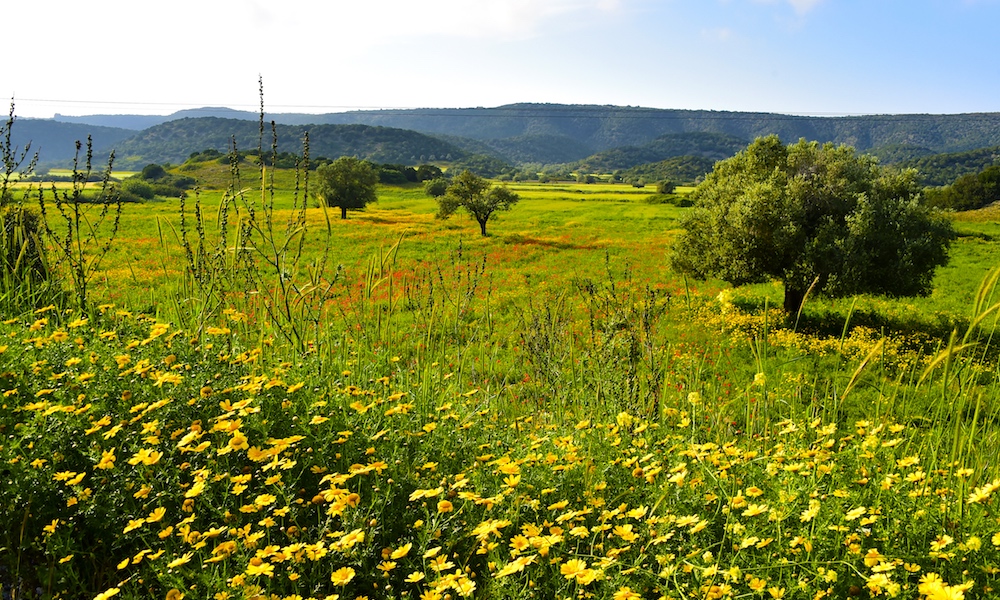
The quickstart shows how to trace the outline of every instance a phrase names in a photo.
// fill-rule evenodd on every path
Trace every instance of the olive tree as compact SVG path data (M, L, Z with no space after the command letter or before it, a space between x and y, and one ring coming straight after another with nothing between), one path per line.
M378 172L370 162L353 157L344 156L317 169L317 194L328 206L341 208L341 219L347 219L347 209L363 209L367 204L376 201L376 187L379 181Z
M519 201L520 197L505 186L494 186L488 181L466 170L454 178L446 193L438 198L439 206L438 218L449 218L458 208L462 208L479 223L482 235L487 236L486 224L495 212L508 210Z
M670 258L672 268L699 278L715 277L736 285L779 279L785 285L783 307L788 314L798 311L810 287L833 297L867 293L895 296L923 295L930 291L934 269L946 263L953 232L950 222L940 213L920 203L915 171L896 171L878 165L875 158L858 154L848 146L802 141L786 147L776 136L759 138L735 156L719 162L692 194L695 206L683 222L684 231L674 243Z

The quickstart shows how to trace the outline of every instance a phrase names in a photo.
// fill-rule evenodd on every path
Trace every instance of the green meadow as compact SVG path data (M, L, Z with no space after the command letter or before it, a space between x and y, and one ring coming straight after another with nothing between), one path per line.
M124 205L79 204L81 217L62 217L45 190L53 282L5 294L0 339L0 580L5 598L419 599L493 598L978 598L995 596L1000 563L1000 530L995 493L1000 486L1000 391L995 334L1000 299L995 296L1000 215L987 211L954 215L959 238L925 298L808 298L801 315L783 315L779 283L734 289L719 281L690 281L666 270L666 257L685 209L655 197L655 189L606 184L509 184L522 201L489 222L487 238L465 215L436 220L436 203L418 186L381 186L378 202L344 220L309 197L307 177L292 171L262 171L244 162L237 178L226 166L179 167L203 186L185 198Z

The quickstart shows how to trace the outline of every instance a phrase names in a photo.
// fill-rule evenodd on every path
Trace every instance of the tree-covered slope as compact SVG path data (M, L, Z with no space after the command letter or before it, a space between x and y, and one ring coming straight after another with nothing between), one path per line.
M575 167L591 173L599 172L603 173L632 168L647 163L654 163L678 156L699 156L714 162L731 156L746 147L749 141L722 134L706 133L684 133L682 134L666 134L649 143L639 146L628 146L611 149L593 155L579 162Z
M494 108L393 110L363 111L310 116L318 122L382 125L480 139L501 139L527 135L558 135L572 138L598 151L628 145L642 145L668 133L706 132L723 134L747 140L774 133L788 143L802 138L848 144L862 150L893 144L924 147L936 152L953 152L1000 144L1000 113L978 113L947 115L874 115L839 117L822 117L722 111L682 110L609 106L540 104L514 104Z
M970 158L974 165L959 168L952 158L934 159L931 154L968 152L983 148L1000 147L1000 113L941 115L883 115L824 117L718 111L656 109L639 107L541 104L515 104L493 108L381 110L323 114L266 114L266 120L278 123L281 150L294 151L301 149L301 137L307 129L313 132L313 155L356 154L382 162L418 163L431 157L486 155L511 164L571 164L595 153L593 170L622 169L684 155L724 158L740 148L714 154L680 149L657 151L654 144L663 145L664 136L700 134L747 141L774 133L787 143L804 139L853 145L858 151L875 153L884 163L914 166L924 172L926 183L939 185L988 166L983 157ZM180 162L188 153L208 148L224 149L233 135L241 147L256 147L258 115L251 112L207 108L178 112L124 142L129 132L104 125L138 126L142 121L130 116L59 117L76 123L23 120L15 130L15 142L35 141L35 147L43 146L43 161L69 159L75 141L93 133L96 149L117 148L120 166L152 162ZM323 129L336 125L347 127L370 126L374 129Z
M335 158L346 155L356 155L374 162L414 164L431 160L452 160L465 157L468 153L440 139L413 131L364 125L321 125L297 126L277 125L278 152L302 153L304 135L309 134L311 156ZM123 166L139 166L150 163L182 163L191 153L211 148L225 152L234 141L239 150L257 149L259 141L259 123L248 120L205 117L169 121L145 130L117 145L117 158ZM266 151L271 147L270 132L266 132L264 143Z
M1000 145L963 152L935 154L901 162L898 166L916 169L920 175L922 183L929 186L942 186L951 184L960 177L971 174L976 174L993 165L1000 164Z
M803 139L849 144L863 151L892 145L925 148L933 152L958 152L1000 144L1000 113L978 113L943 115L914 114L825 117L723 111L681 110L636 107L523 103L490 108L401 109L356 111L318 115L293 113L267 115L265 119L288 125L323 124L361 124L406 129L428 133L488 140L516 139L522 136L553 136L571 139L595 152L615 147L643 145L665 134L698 132L717 133L748 140L774 133L787 143ZM253 112L213 109L199 109L193 112L176 112L171 119L214 114L256 122L258 116ZM104 115L98 122L103 125L115 123Z
M23 150L30 145L29 154L38 153L40 164L70 163L76 152L76 142L80 141L83 146L80 154L81 168L86 155L85 145L89 136L94 148L112 148L136 132L127 129L78 123L62 123L46 119L15 119L11 132L11 147ZM94 158L98 165L106 161L106 153L100 153Z
M700 181L707 173L711 172L716 161L702 156L678 156L664 160L636 166L622 172L621 177L625 180L637 180L641 179L647 182L670 181L678 185L693 185Z

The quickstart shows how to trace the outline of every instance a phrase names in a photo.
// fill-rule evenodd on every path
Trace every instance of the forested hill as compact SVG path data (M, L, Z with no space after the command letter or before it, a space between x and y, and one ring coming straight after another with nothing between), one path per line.
M987 113L948 115L886 115L835 117L794 116L769 113L658 109L637 107L537 104L515 104L494 108L362 111L314 116L316 122L359 123L389 126L480 139L503 139L526 135L565 136L592 148L594 152L616 147L643 145L665 134L701 132L722 134L746 140L775 133L789 143L802 138L848 144L862 151L886 145L915 146L937 152L956 152L1000 144L1000 113Z
M310 156L334 158L344 155L356 155L374 162L412 164L437 160L456 160L467 157L467 152L450 143L418 132L387 127L360 125L277 125L278 152L302 153L304 136L309 132ZM259 144L259 123L247 120L202 117L169 121L144 130L130 138L119 142L116 147L116 164L122 168L140 167L150 163L182 163L191 153L207 149L214 149L226 152L234 140L238 150L256 150ZM271 149L271 133L267 130L263 144L265 152Z
M709 159L709 163L730 157L746 147L750 140L744 139L722 134L706 133L688 133L686 134L666 134L646 144L639 146L627 146L609 149L586 158L575 165L587 172L602 173L628 169L648 163L655 163L671 158L685 156Z
M938 154L930 155L899 162L899 166L904 167L915 168L921 175L924 185L939 186L947 185L964 175L975 174L991 166L1000 164L1000 146L994 146L963 152Z
M126 129L88 124L64 123L46 119L17 119L10 131L12 149L16 149L20 153L27 147L31 156L37 152L43 161L57 162L69 165L76 154L76 141L82 142L79 157L81 170L85 165L86 151L85 145L90 136L94 148L114 148L123 140L136 133ZM97 161L106 162L106 154L102 154ZM102 168L105 164L94 164L95 168Z
M540 140L572 140L577 146L575 159L610 148L643 145L665 134L704 132L723 134L747 140L774 133L787 142L794 142L800 138L849 144L862 151L889 146L897 149L916 148L925 153L959 152L1000 144L1000 113L979 113L944 115L917 114L826 117L718 111L661 109L637 107L524 103L491 108L372 110L316 115L293 113L267 114L266 119L289 125L320 124L364 124L484 140L507 140L524 136L536 143ZM256 113L224 109L178 112L167 119L212 114L257 122ZM116 125L114 116L74 117L75 122ZM135 120L123 115L120 126L134 125ZM536 150L530 159L542 158ZM578 156L585 148L588 154Z

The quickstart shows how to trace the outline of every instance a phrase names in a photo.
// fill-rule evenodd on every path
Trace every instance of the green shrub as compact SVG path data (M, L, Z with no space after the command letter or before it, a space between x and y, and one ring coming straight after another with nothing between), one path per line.
M124 180L121 185L121 191L123 198L132 198L144 200L150 200L154 198L155 194L153 185L142 179L133 177Z
M430 196L434 198L437 198L444 195L447 191L449 184L447 180L442 177L437 178L425 182L424 187L425 192Z

